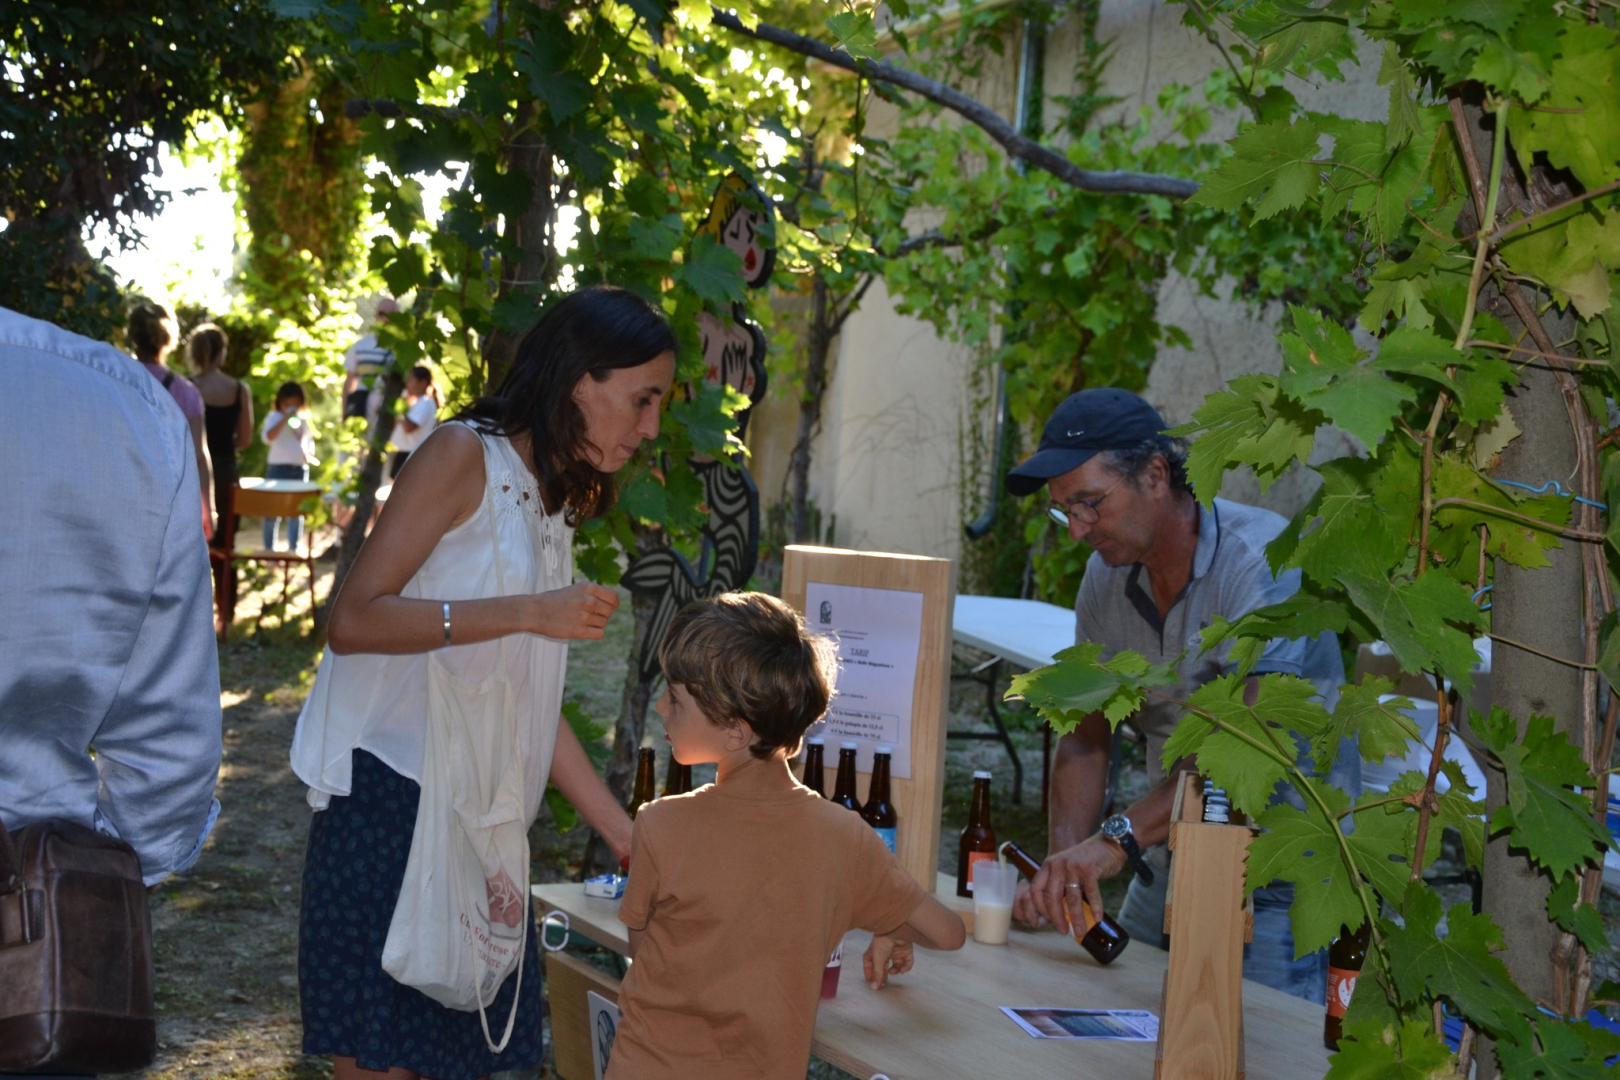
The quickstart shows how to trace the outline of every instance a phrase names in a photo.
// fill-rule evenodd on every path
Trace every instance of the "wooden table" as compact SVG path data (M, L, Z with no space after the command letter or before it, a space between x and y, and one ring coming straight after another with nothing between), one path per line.
M1067 935L1014 930L1008 946L986 946L970 940L955 954L918 950L915 969L875 993L862 981L860 958L871 935L855 930L845 939L845 969L836 998L820 1004L812 1053L865 1080L880 1072L894 1080L942 1080L946 1078L1152 1080L1155 1044L1086 1040L1042 1040L1029 1036L999 1010L1001 1006L1143 1009L1159 1014L1168 953L1136 941L1109 968L1099 967ZM1328 1058L1321 1041L1323 1008L1246 980L1243 985L1248 1080L1304 1080L1326 1074ZM573 929L622 954L628 949L626 929L617 917L618 902L585 898L580 884L533 885L537 917L554 910L567 912Z

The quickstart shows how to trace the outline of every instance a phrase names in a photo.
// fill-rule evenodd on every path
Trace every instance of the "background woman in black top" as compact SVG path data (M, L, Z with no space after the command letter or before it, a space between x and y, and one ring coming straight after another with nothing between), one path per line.
M197 373L191 380L201 394L205 408L204 422L206 439L213 466L216 511L219 516L215 531L215 543L221 542L231 493L238 478L237 452L251 444L253 432L252 396L247 384L228 375L222 370L227 348L227 337L216 324L202 323L193 330L188 340L188 349L192 364Z

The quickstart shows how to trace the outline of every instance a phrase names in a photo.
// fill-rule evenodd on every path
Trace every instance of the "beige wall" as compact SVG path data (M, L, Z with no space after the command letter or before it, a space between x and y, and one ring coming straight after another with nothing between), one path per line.
M964 460L988 460L984 447L963 449L976 429L987 439L990 429L984 382L971 351L936 338L931 327L896 314L880 284L874 287L839 339L821 431L814 445L811 494L824 513L836 513L838 546L959 557L964 511L970 516L979 510L988 475L964 476ZM1193 348L1163 348L1150 375L1146 395L1172 424L1187 421L1206 395L1240 373L1280 370L1281 357L1275 341L1275 309L1256 315L1244 305L1200 296L1190 282L1172 272L1160 289L1160 318L1189 332ZM1106 0L1099 18L1098 36L1113 41L1113 59L1105 74L1105 91L1122 99L1103 113L1109 119L1131 119L1171 81L1198 86L1222 61L1217 49L1180 23L1180 11L1157 0ZM1375 85L1376 59L1363 54L1361 69L1349 68L1353 82L1312 86L1292 77L1287 85L1308 106L1380 120L1388 109L1385 91ZM755 418L756 475L767 505L779 499L797 404L780 400L763 406ZM1310 495L1309 473L1285 477L1261 497L1251 476L1231 476L1222 494L1291 513ZM1010 40L1002 61L987 64L980 85L961 87L1011 119L1016 88L1017 40ZM1047 40L1044 87L1048 95L1070 93L1079 29L1072 19L1055 28ZM1340 433L1325 429L1318 437L1318 459L1342 454L1350 444ZM894 131L895 111L879 102L872 109L871 130L880 136ZM1230 138L1238 117L1218 117L1209 138ZM1044 418L1014 418L1036 432Z

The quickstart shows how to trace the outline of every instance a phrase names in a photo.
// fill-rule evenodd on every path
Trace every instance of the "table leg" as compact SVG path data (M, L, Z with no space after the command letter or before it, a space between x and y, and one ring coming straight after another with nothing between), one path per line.
M980 741L985 740L1000 742L1006 750L1013 766L1015 775L1012 800L1015 805L1021 805L1023 772L1022 763L997 706L995 693L1000 664L999 659L988 668L988 678L985 682L987 690L987 705L996 730L992 732L979 731L965 732L947 732L947 739L972 740Z

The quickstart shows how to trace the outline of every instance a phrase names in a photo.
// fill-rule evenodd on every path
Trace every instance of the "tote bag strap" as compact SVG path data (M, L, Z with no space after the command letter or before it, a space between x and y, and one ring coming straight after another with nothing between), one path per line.
M513 1032L521 991L530 919L530 900L526 880L523 884L524 906L518 950L518 963L512 1003L503 1034L498 1043L492 1037L487 1017L486 1006L481 997L477 998L479 1018L486 1043L492 1054L500 1054L506 1048ZM497 595L505 597L504 576L496 521L501 500L491 498L490 534ZM498 679L501 686L503 714L512 716L511 690L506 660L506 635L498 639ZM494 489L500 482L491 468L500 450L484 432L478 432L485 448L487 497L495 495ZM520 768L523 758L514 749L514 760ZM465 834L457 830L458 843L465 843Z

